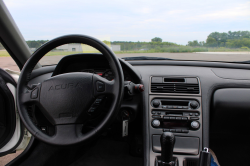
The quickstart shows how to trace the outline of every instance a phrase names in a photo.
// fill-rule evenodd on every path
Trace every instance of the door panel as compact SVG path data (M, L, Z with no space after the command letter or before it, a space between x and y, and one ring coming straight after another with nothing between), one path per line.
M15 101L16 89L16 82L7 72L0 68L0 156L1 156L5 155L14 151L20 143L22 139L23 135L23 127L21 124L20 119L16 111Z

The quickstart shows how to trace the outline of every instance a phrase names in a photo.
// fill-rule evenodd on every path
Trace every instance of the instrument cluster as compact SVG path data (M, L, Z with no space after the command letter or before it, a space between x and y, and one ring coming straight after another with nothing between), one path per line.
M83 72L92 73L96 74L110 81L114 79L114 75L112 70L110 69L82 69L84 70L79 70L79 72ZM124 77L124 81L132 81L132 79L130 75L125 71L123 69Z

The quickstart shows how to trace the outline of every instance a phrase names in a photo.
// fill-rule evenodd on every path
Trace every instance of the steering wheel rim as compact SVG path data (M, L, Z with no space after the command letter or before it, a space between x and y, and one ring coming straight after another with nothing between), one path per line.
M49 144L58 145L71 145L87 141L99 134L113 121L119 110L123 95L124 78L121 66L115 54L102 42L92 37L84 35L67 35L53 39L43 45L35 51L25 64L19 77L17 89L17 105L21 119L26 127L34 137ZM44 55L51 50L61 45L70 43L80 43L89 45L100 51L107 59L111 68L114 72L114 81L109 81L95 74L83 73L68 73L54 76L31 88L27 86L30 79L31 72L35 66ZM96 127L96 128L84 134L81 134L82 126L91 115L89 111L93 103L98 96L108 94L112 96L112 103L105 117ZM57 128L54 136L49 136L45 134L35 126L35 125L31 120L28 114L27 107L30 103L37 104L49 121ZM97 89L100 82L104 85L104 90ZM56 107L51 105L56 104Z

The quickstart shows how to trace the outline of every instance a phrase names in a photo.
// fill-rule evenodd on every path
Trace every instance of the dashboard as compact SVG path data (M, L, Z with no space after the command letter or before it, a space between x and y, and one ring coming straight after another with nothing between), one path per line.
M111 69L99 68L85 68L84 66L84 68L77 71L78 70L73 70L75 73L75 71L78 72L83 72L96 74L110 81L112 81L114 79L114 75L112 70ZM123 71L124 75L124 81L132 81L132 80L131 76L126 72L128 71Z
M130 98L122 100L121 110L125 110L134 116L130 126L130 137L134 133L143 137L144 166L154 166L157 158L161 156L160 139L160 135L165 131L172 131L176 137L176 147L174 150L174 157L178 157L179 166L186 166L193 162L197 164L200 153L204 147L208 147L214 150L222 165L229 165L226 157L233 158L231 151L225 155L225 148L229 148L233 149L238 148L222 140L237 140L238 144L242 145L248 143L239 139L249 138L248 134L244 131L244 127L249 126L247 122L250 107L248 100L250 93L250 69L249 65L211 62L173 61L126 61L119 59L124 73L124 80L144 85L145 91L140 95ZM31 84L37 83L50 77L60 74L72 72L87 72L97 74L109 80L113 80L113 71L111 71L108 63L102 55L93 54L87 54L83 55L71 55L63 58L58 65L35 70L32 74ZM240 133L243 137L236 138L231 136L232 130ZM197 121L196 126L190 126L193 121ZM196 108L191 104L195 102L198 103ZM218 136L225 139L219 140ZM236 117L242 117L237 119Z

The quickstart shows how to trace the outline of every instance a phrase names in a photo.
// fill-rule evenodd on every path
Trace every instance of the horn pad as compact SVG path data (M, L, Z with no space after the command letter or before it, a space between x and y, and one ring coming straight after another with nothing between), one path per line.
M57 124L55 125L62 124L79 123L82 121L76 118L80 116L85 110L85 114L91 103L94 99L93 94L93 81L92 83L93 74L87 73L68 73L56 76L44 81L41 86L40 102L40 106L46 117L50 120L52 124Z

